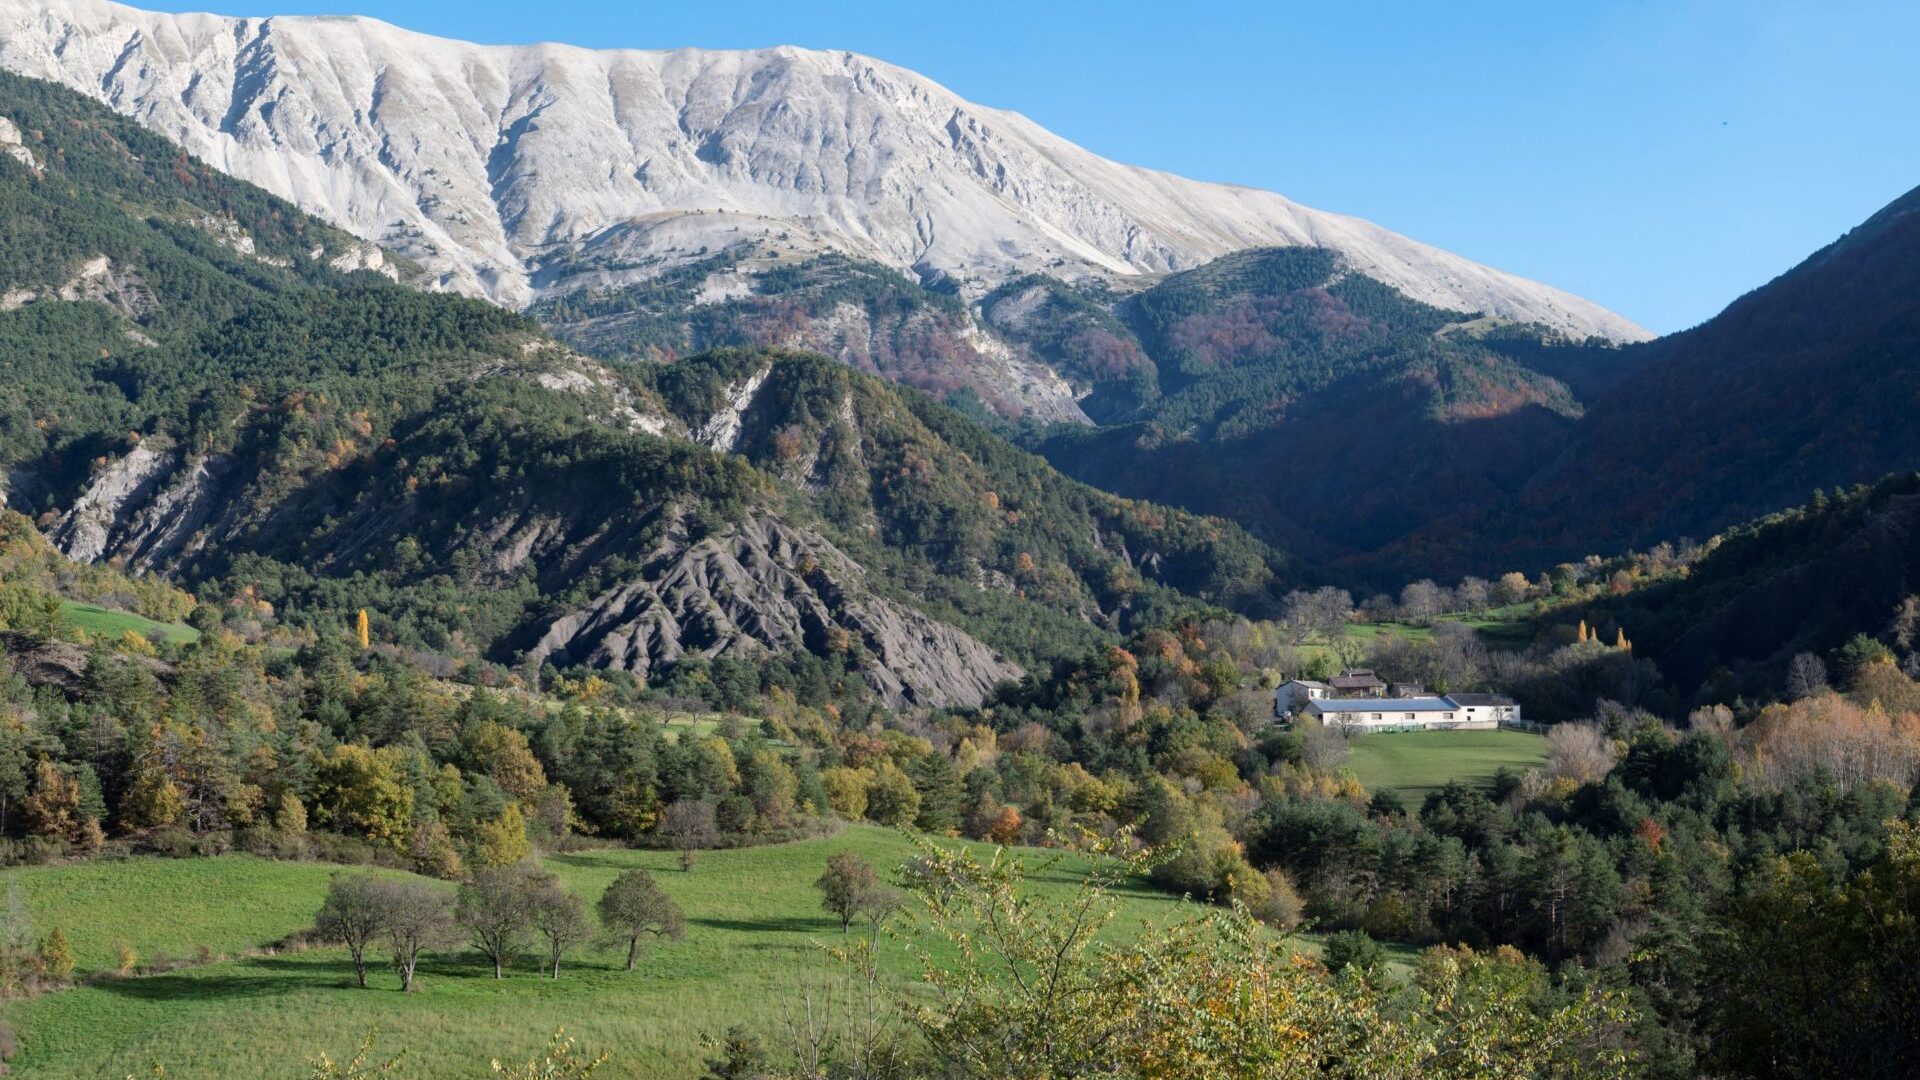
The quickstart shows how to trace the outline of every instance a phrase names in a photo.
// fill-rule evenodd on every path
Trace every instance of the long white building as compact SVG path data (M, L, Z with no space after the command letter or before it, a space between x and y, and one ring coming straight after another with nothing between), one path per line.
M1520 706L1510 698L1491 694L1462 694L1458 695L1397 698L1316 699L1305 702L1303 714L1320 719L1324 724L1351 732L1383 732L1417 730L1483 730L1520 722Z

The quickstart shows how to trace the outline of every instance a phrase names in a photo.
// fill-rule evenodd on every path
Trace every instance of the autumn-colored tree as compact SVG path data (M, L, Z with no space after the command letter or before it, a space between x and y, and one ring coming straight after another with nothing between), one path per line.
M303 834L308 830L309 818L305 806L294 792L288 791L282 793L275 810L273 820L274 826L283 832L291 834Z
M35 767L32 792L22 801L21 808L27 829L34 834L69 841L78 841L80 832L80 788L73 776L46 758L42 758Z
M830 808L844 818L857 821L865 816L868 803L867 788L870 777L868 773L862 770L840 766L820 770L820 778Z
M525 819L517 803L507 802L495 818L481 822L474 832L473 861L477 866L487 868L506 867L524 860L533 850L527 834Z
M490 777L504 790L518 799L529 804L547 787L547 776L522 732L491 721L478 724L468 737L468 752L474 771Z
M54 927L41 946L39 953L39 961L43 977L57 983L64 982L75 970L76 958L66 937L59 927Z
M314 812L322 824L339 830L357 832L370 840L403 850L411 829L414 804L414 787L406 780L406 752L398 747L383 747L378 750L355 744L340 744L323 754L316 754L313 763Z
M989 829L989 837L994 843L1007 846L1017 843L1021 836L1024 823L1019 811L1016 807L1009 805L1001 809Z
M176 823L185 812L185 801L178 787L162 771L147 769L140 772L121 800L120 819L127 827L138 829L162 828Z
M444 823L436 816L417 822L409 842L409 853L416 871L425 875L445 880L456 880L463 875L463 862Z

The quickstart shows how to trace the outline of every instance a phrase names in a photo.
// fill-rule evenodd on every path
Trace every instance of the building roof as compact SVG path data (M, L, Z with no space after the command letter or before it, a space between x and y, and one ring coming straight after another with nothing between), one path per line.
M1394 699L1339 699L1313 701L1310 706L1324 712L1344 713L1403 712L1439 712L1454 711L1457 707L1453 701L1442 697L1422 697Z
M1470 694L1449 694L1450 699L1462 706L1514 706L1518 703L1513 699L1504 695L1484 693L1474 693Z
M1320 689L1332 689L1332 687L1325 683L1313 680L1299 679L1291 679L1281 684L1283 687L1289 685L1297 685Z
M1370 670L1354 670L1341 673L1330 680L1332 687L1336 688L1383 687L1387 685Z

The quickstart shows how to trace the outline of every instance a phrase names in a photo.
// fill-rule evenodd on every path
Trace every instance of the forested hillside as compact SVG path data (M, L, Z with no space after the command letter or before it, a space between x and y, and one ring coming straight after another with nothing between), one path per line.
M289 632L322 633L366 607L380 639L466 664L605 666L648 679L685 657L764 656L859 675L846 694L872 693L894 704L972 701L1029 665L1201 602L1270 611L1289 572L1278 555L1231 526L1106 495L1074 483L922 395L795 354L741 352L661 366L605 367L549 342L533 324L482 303L414 292L374 274L336 269L374 261L370 252L266 195L219 176L129 123L52 86L6 77L0 109L20 131L24 156L0 162L7 231L0 330L11 345L3 436L10 506L30 512L69 555L169 574L208 593L269 606Z
M1894 647L1909 653L1920 626L1920 518L1920 474L1903 473L1846 492L1820 493L1810 502L1719 535L1687 573L1597 605L1605 617L1633 627L1636 646L1678 684L1697 691L1703 701L1766 700L1808 693L1853 661L1841 659L1847 649Z
M1920 430L1912 421L1920 396L1920 191L1908 193L1826 248L1695 329L1627 349L1633 372L1591 403L1569 441L1535 456L1541 464L1515 497L1438 518L1383 555L1389 566L1425 561L1459 567L1529 559L1558 559L1713 533L1797 504L1815 489L1853 486L1920 465Z
M1175 276L1117 305L1116 310L1146 358L1118 375L1131 401L1094 391L1110 425L1096 430L1061 428L1043 443L1043 452L1065 471L1103 487L1139 496L1160 491L1188 508L1229 517L1284 546L1325 559L1369 551L1456 507L1494 502L1517 488L1541 453L1567 437L1583 407L1570 386L1546 371L1559 370L1588 390L1616 376L1624 356L1616 347L1565 343L1535 327L1516 326L1423 305L1366 276L1350 273L1329 250L1305 247L1241 253Z

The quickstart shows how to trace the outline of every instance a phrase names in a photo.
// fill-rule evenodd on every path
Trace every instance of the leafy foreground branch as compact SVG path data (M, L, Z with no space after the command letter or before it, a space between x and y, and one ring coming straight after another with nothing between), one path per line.
M1544 967L1512 951L1429 950L1406 987L1389 986L1351 970L1338 978L1239 911L1213 912L1167 929L1149 927L1121 942L1110 893L1145 868L1144 855L1117 856L1111 843L1098 852L1108 858L1076 892L1060 900L1045 900L1028 888L1029 869L1002 849L984 863L965 851L926 843L907 880L927 915L913 944L930 994L901 999L926 1049L926 1074L987 1077L1142 1076L1515 1078L1620 1076L1634 1067L1622 1037L1631 1016L1621 998L1597 988L1551 983Z

